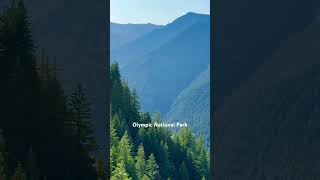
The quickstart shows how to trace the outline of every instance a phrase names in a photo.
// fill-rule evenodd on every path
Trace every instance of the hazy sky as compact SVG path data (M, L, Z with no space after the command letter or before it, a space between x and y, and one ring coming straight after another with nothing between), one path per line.
M110 0L111 2L110 6L111 10L111 22L122 23L142 23L165 24L171 22L178 17L182 16L188 12L194 12L204 14L210 14L210 0Z

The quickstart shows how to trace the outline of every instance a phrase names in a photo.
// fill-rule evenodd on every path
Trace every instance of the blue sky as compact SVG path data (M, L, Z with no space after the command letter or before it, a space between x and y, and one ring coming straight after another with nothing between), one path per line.
M129 23L145 23L162 24L166 24L171 22L178 17L182 16L188 12L194 12L204 14L210 14L210 0L110 0L110 7L111 11L110 18L111 22L122 23L124 24Z

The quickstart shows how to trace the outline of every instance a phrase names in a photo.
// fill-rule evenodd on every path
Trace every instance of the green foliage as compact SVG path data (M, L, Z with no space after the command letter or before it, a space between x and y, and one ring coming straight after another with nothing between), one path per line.
M113 175L111 176L111 180L131 180L132 178L131 179L126 171L125 166L123 162L120 163L117 163L117 165L114 171L113 170Z
M46 67L38 66L37 60L44 62L44 56L40 59L37 55L32 36L31 26L31 22L23 2L19 0L1 11L0 18L0 55L1 61L0 84L2 85L0 89L0 112L2 115L0 123L0 128L4 130L4 135L7 143L0 137L0 177L6 176L16 180L25 179L35 180L44 177L49 180L58 179L64 179L67 171L75 179L95 179L96 177L92 160L88 152L93 150L92 146L87 145L93 141L92 135L94 130L87 127L83 136L82 141L85 146L80 146L79 139L71 129L72 126L70 122L75 122L79 120L74 116L74 112L67 108L67 98L55 67L51 68L48 57ZM89 108L84 99L81 99L81 112L86 112ZM82 120L86 120L90 119L90 114L86 113L82 113ZM85 97L84 93L78 93L79 97ZM16 168L14 165L21 161Z
M158 179L157 178L159 174L159 167L156 162L155 158L153 154L151 154L148 159L146 163L146 173L148 177L152 180Z
M111 108L110 137L110 170L113 177L117 174L127 175L134 180L137 179L151 180L156 179L180 179L184 177L188 179L201 179L202 175L207 177L209 172L207 164L208 162L207 152L203 143L195 137L191 129L187 128L183 128L177 133L173 133L164 128L132 128L132 122L143 123L151 123L156 122L161 123L162 121L159 113L156 113L152 119L148 112L140 112L140 106L138 100L138 95L134 89L131 93L127 81L122 81L117 64L111 64L111 77L116 82L111 82L114 91L121 89L121 93L117 92L120 97L111 97ZM119 141L120 136L121 140Z
M145 176L146 167L145 156L144 149L142 144L140 144L138 148L138 150L137 154L135 158L135 166L138 178L141 179L143 179L144 174Z
M199 174L208 178L209 178L209 161L206 150L205 151L204 145L202 139L198 139L197 141L196 148L196 154L194 162Z
M181 179L188 180L190 179L189 175L185 162L182 162L179 169L179 174L181 175Z
M202 136L206 147L208 149L210 145L210 125L209 127L210 121L210 66L204 71L187 86L184 90L180 92L171 105L170 110L165 116L168 122L172 122L176 120L182 120L187 123L197 137Z
M136 173L135 169L134 160L132 156L132 146L130 142L129 137L127 132L125 132L125 133L121 139L118 146L118 150L117 159L116 158L117 163L124 163L126 171L129 173L130 177L136 178Z
M87 99L85 95L84 90L81 84L77 84L76 88L75 89L70 98L70 111L72 115L72 123L74 127L76 134L79 138L81 144L85 150L89 153L91 153L98 148L97 144L93 136L94 129L93 128L91 117L91 113L90 106L87 101Z

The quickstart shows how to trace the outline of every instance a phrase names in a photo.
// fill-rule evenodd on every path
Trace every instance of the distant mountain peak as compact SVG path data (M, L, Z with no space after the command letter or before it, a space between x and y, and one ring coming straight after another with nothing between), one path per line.
M205 15L207 14L202 14L193 12L189 12L184 15L186 15L190 16L195 15Z
M189 23L187 24L195 22L204 21L209 22L210 18L210 15L206 14L201 14L193 12L190 12L186 13L187 14L181 16L176 19L171 23L168 24L182 24Z

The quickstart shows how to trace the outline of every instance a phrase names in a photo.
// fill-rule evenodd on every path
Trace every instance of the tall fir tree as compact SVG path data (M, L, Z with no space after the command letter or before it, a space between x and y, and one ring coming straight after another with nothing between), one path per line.
M162 177L167 178L172 174L173 167L172 162L171 162L169 157L168 148L167 144L162 141L161 140L160 145L158 157L159 167L161 167L160 169L160 173Z
M114 117L111 117L110 130L110 172L113 172L114 168L115 169L117 161L117 150L119 142L119 138L117 136L116 130L115 128Z
M93 153L98 147L93 134L94 130L92 123L90 106L85 95L84 90L81 84L77 84L76 88L75 89L70 98L70 108L72 115L72 119L71 121L73 122L76 134L79 138L81 144L85 150L89 153Z
M132 179L137 179L136 174L134 162L134 160L132 156L132 146L130 142L129 137L127 132L125 132L119 143L117 150L118 151L117 156L118 156L116 161L118 162L116 163L122 162L124 163L126 171L127 171Z
M113 109L111 110L112 114L116 113L117 112L121 109L123 103L122 102L122 86L121 77L118 64L116 63L115 63L111 65L110 72L110 98L111 106Z
M209 162L206 150L205 149L204 144L201 138L197 140L196 147L195 165L197 169L199 174L207 178L209 177Z
M126 171L125 167L124 162L119 162L121 163L117 163L117 165L114 171L112 177L111 175L111 180L130 180L132 179Z
M187 169L185 162L183 161L180 166L179 169L179 174L181 179L188 180L190 179L188 170Z
M156 162L155 158L153 154L151 154L148 159L146 163L146 173L148 177L152 180L154 180L158 178L159 176L159 167L157 163Z
M143 177L145 174L146 166L145 157L144 148L142 144L140 144L138 148L137 154L135 158L135 166L138 178L141 179L143 179Z
M27 14L27 11L22 1L13 3L6 9L2 18L3 26L3 35L2 46L4 51L1 52L5 68L4 72L5 82L0 82L5 85L1 94L5 96L3 99L6 107L3 110L3 120L0 124L6 131L6 137L8 137L8 149L13 160L23 159L25 153L30 145L35 143L39 143L39 125L42 119L39 117L40 105L40 101L41 83L36 68L34 44L32 39L31 22Z

